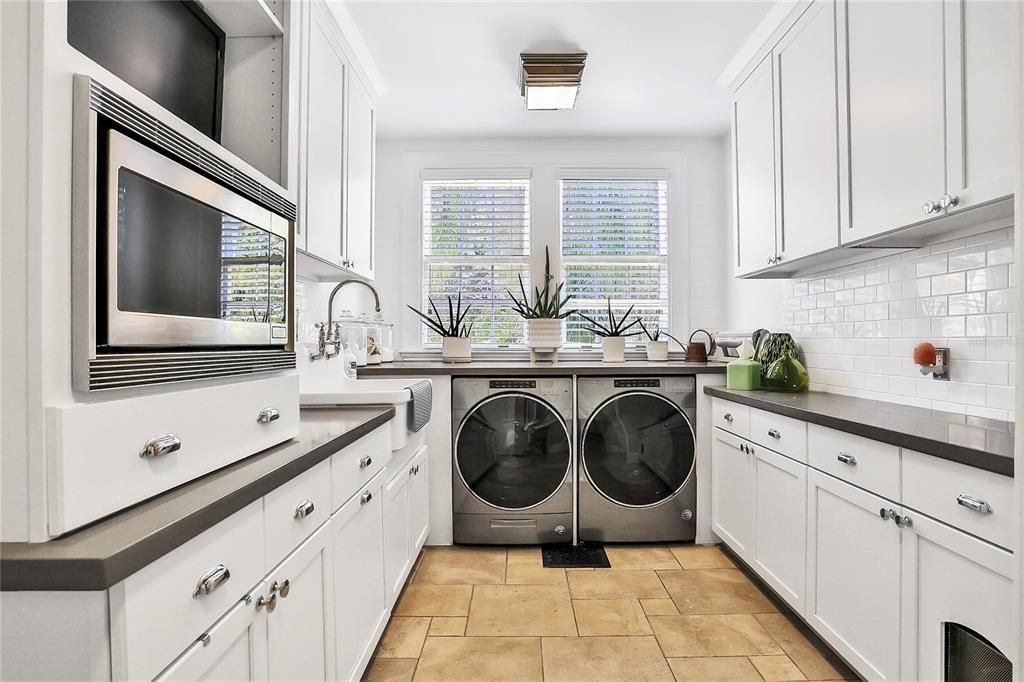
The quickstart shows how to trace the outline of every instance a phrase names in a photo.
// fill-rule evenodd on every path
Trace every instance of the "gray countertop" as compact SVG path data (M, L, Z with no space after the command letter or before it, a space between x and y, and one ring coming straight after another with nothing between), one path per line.
M643 360L633 360L620 363L606 363L596 361L565 361L554 363L531 363L527 361L475 361L468 363L447 363L439 361L398 361L358 368L358 375L368 377L383 376L438 375L465 376L558 376L581 375L623 376L638 375L669 375L711 373L725 373L726 363L689 363L677 360L670 360L666 362L650 362Z
M63 591L107 589L300 474L392 419L395 413L394 406L362 406L349 408L304 408L301 412L299 437L266 450L61 538L43 543L0 543L0 590L56 590Z
M723 387L704 387L706 394L875 440L906 448L1006 476L1013 477L1014 423L957 414L815 391L793 394L728 389Z

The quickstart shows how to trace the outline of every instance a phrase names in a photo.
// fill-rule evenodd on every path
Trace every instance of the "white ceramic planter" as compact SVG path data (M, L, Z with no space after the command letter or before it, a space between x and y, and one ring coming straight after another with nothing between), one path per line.
M535 351L550 352L556 350L562 346L563 319L527 319L527 346Z
M620 363L624 362L625 343L627 337L621 336L616 337L602 337L603 362L607 363Z
M444 337L442 340L442 357L444 362L458 363L471 361L471 342L469 337Z
M662 340L657 341L649 341L646 347L646 352L648 361L663 362L668 360L669 342Z

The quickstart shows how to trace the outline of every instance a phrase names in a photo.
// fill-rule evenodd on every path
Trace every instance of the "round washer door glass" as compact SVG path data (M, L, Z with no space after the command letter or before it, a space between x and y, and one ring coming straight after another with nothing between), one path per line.
M617 396L601 405L586 424L581 442L582 460L587 477L600 493L614 502L630 506L648 506L657 504L673 496L688 478L694 462L694 439L690 423L680 408L666 399L653 394L634 393Z
M497 396L481 402L467 414L458 432L456 444L456 463L460 474L469 489L485 503L504 509L525 509L543 502L560 488L570 469L570 445L568 432L561 418L548 404L531 396L510 394Z

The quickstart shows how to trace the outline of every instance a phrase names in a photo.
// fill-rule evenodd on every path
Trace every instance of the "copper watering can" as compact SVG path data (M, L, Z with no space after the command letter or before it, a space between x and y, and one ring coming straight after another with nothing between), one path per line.
M686 349L686 362L704 363L708 361L708 354L715 352L716 344L712 335L707 330L701 329L697 329L690 335ZM702 341L695 341L694 337L702 332L708 339L707 345Z

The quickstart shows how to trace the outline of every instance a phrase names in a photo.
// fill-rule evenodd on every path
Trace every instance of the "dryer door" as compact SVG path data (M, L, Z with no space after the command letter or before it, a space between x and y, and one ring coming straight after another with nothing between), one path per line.
M521 510L533 507L545 501L559 490L569 473L571 462L569 433L563 420L549 404L534 396L523 394L499 394L482 401L471 409L461 423L455 441L455 462L458 474L471 493L491 507L506 510Z
M679 407L664 397L650 393L634 392L615 396L597 408L584 427L581 439L581 462L587 478L597 491L612 502L629 507L649 507L668 500L680 490L691 474L694 464L694 432L687 416Z

